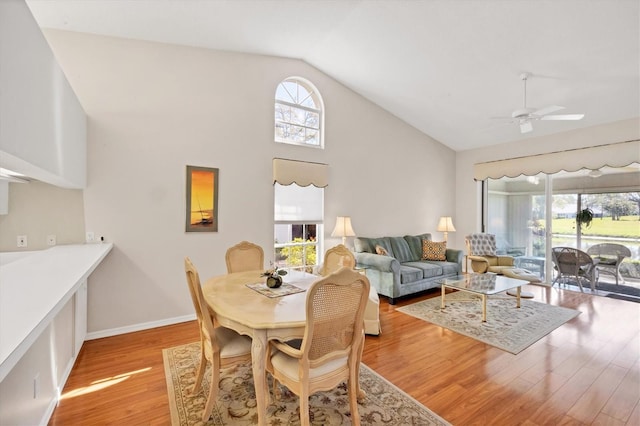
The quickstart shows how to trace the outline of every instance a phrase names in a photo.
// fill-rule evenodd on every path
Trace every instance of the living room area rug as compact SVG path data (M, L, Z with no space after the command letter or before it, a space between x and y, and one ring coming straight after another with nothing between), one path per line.
M360 376L360 385L367 395L365 401L358 406L362 425L406 425L410 424L442 426L450 424L366 366L361 363ZM190 344L164 349L163 356L171 416L172 426L202 425L201 416L207 399L210 375L209 366L204 376L203 385L194 395L190 391L194 384L200 354L198 341ZM204 425L242 425L257 424L256 404L253 377L250 362L234 368L222 369L220 378L218 399L209 421ZM337 388L331 391L314 393L309 400L312 425L351 425L349 405L345 382ZM292 425L299 424L299 398L281 385L281 397L268 407L268 425ZM271 378L269 376L269 389L272 390Z
M495 296L489 296L487 302L487 321L482 323L482 303L480 297L469 293L459 291L446 294L446 308L441 311L441 297L435 297L396 309L404 313L472 338L514 354L517 354L566 322L580 314L577 310L536 302L531 300L521 299L521 309L516 308L516 298L503 293Z

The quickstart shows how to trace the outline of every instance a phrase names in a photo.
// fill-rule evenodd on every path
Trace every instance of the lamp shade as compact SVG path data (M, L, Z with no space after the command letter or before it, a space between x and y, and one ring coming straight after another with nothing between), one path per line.
M452 222L452 218L450 217L440 217L439 222L437 227L437 231L444 232L455 232L456 230Z
M346 237L351 236L355 236L355 233L352 227L350 217L342 217L338 216L335 227L331 235L335 237L342 237L343 245L344 245L346 241Z

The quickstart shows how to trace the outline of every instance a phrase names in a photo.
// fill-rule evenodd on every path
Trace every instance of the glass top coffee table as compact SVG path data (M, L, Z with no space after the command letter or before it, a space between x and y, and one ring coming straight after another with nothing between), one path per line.
M527 284L528 281L503 276L491 273L486 273L482 274L471 274L459 275L454 277L444 278L437 281L441 286L441 309L445 310L445 289L449 288L479 295L482 300L482 321L486 323L486 314L487 296L497 294L507 290L516 289L516 307L520 309L521 291L521 286Z

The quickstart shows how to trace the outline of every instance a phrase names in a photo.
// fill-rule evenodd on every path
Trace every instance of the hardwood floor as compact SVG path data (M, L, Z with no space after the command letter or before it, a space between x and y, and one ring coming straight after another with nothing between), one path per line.
M640 304L542 286L527 286L527 290L534 293L536 301L578 309L583 313L517 355L511 354L396 311L397 307L438 296L438 292L398 301L398 305L391 305L381 296L380 313L383 332L379 337L367 336L363 358L363 362L454 425L640 425ZM86 342L63 392L63 399L51 418L50 425L146 424L155 425L170 425L169 412L161 349L198 340L198 330L194 321L171 326Z

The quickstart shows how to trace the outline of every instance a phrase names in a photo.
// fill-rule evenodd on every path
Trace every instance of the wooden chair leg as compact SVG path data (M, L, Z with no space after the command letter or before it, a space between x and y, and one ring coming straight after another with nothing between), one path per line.
M214 356L214 359L211 366L211 376L210 381L209 392L205 408L203 412L202 419L203 422L207 422L209 419L214 405L217 399L219 384L220 359Z
M202 381L208 360L207 362L206 356L205 358L204 345L201 341L200 349L201 347L200 354L200 363L197 370L196 377L196 381L192 390L192 394L196 394L200 389L201 384L202 386Z
M356 426L360 426L360 418L358 408L358 378L351 377L348 382L348 388L350 408L352 420L352 425Z
M309 397L308 393L302 392L299 397L300 403L300 416L301 426L310 426L310 422L309 401Z

